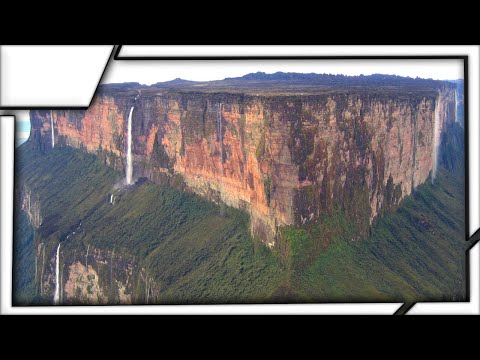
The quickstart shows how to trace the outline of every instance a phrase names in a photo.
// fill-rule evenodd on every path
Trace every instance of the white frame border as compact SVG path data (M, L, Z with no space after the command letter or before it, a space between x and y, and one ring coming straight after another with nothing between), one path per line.
M12 307L12 287L13 187L14 118L2 117L0 122L1 188L1 238L0 255L1 265L0 290L0 313L5 314L392 314L400 307L402 303L327 304L246 305L196 305L100 306ZM462 46L457 46L285 46L263 47L262 55L276 56L276 51L282 50L282 55L300 56L398 56L467 55L469 66L469 135L470 225L470 236L480 227L480 206L479 139L480 130L479 117L480 47L476 45ZM479 269L480 247L478 243L470 252L470 303L417 303L408 314L480 314L479 297ZM155 47L131 46L122 46L121 56L165 56L165 53L155 53ZM202 55L207 56L207 50L203 48ZM147 49L148 53L138 53ZM176 46L177 50L182 46Z

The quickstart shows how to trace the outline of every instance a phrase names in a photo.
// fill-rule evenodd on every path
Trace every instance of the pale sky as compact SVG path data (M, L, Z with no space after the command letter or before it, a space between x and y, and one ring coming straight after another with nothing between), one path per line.
M463 78L463 60L252 60L218 61L177 61L153 60L143 61L139 60L131 61L113 61L101 82L106 83L137 82L148 85L158 82L168 81L177 78L196 81L220 80L229 77L238 77L249 73L261 71L267 73L274 73L278 71L287 72L339 74L350 75L370 75L376 73L415 77L430 78L440 80L454 80Z

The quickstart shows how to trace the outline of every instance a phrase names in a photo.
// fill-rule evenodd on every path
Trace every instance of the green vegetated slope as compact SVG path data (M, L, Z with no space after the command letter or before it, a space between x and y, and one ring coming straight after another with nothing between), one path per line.
M283 269L279 259L262 246L254 244L249 235L248 215L231 208L224 210L222 217L219 207L191 194L180 192L168 187L145 183L134 190L124 193L114 206L106 203L84 222L85 231L81 241L92 244L97 248L115 249L116 253L129 253L140 259L143 265L162 290L160 298L162 302L177 303L261 301L269 297L282 280Z
M368 239L353 241L355 229L339 211L324 219L321 225L306 230L287 228L281 232L287 251L272 252L250 237L248 215L231 207L223 210L197 196L168 187L145 182L119 194L114 205L108 204L108 195L122 178L120 174L99 163L96 157L68 148L57 148L44 155L35 152L27 142L18 149L17 158L19 180L25 181L40 199L45 220L36 233L48 242L47 251L53 253L57 244L82 222L80 233L62 245L63 252L85 249L88 245L135 257L161 287L160 302L168 303L293 302L462 300L465 294L464 273L464 208L463 179L441 168L435 185L425 183L393 213L385 216L374 226ZM27 225L20 220L17 224L17 233ZM21 280L17 288L26 288L27 281Z
M13 273L13 287L14 303L21 305L25 305L35 301L35 266L34 243L34 229L30 226L26 214L22 211L17 211L15 217L16 227L15 235Z
M118 195L113 206L106 199L121 179L121 175L100 164L95 157L70 148L57 148L45 155L36 154L26 143L17 154L19 167L19 180L25 181L35 194L39 196L45 218L44 223L38 230L43 239L47 239L47 253L53 254L59 240L63 241L62 252L85 250L88 244L100 249L115 250L115 254L134 256L163 289L161 301L170 303L243 302L260 302L269 298L283 280L285 269L278 258L262 245L254 243L250 237L247 214L232 208L225 208L221 217L219 207L197 196L146 182ZM66 236L76 229L81 220L81 230L72 238L64 242Z
M384 217L373 227L369 238L355 241L351 241L355 234L355 229L340 212L326 218L322 225L311 229L309 233L302 230L290 229L286 230L286 236L290 241L290 265L293 270L292 280L295 296L306 301L356 301L361 302L375 299L383 301L462 301L465 297L465 250L463 190L459 180L442 168L435 184L425 183L394 212ZM314 239L320 243L329 242L328 246L314 259L308 259L306 265L303 261L308 250L303 244L314 243ZM299 243L298 239L303 237L303 243Z

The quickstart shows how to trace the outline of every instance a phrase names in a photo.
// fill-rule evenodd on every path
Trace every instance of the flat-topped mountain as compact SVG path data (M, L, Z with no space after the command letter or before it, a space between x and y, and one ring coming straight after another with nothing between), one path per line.
M444 260L461 270L458 254L466 254L457 234L463 234L461 217L457 216L463 200L458 178L451 178L447 169L459 172L462 154L462 129L456 126L457 83L385 75L355 76L285 73L255 73L236 78L201 83L178 79L148 86L137 83L101 84L88 110L32 110L30 116L32 126L24 169L25 179L16 184L20 206L35 235L35 292L51 298L58 283L67 303L235 302L241 299L254 302L323 299L338 291L354 294L351 300L372 300L371 294L397 300L399 292L407 298L443 294L447 269ZM458 290L463 272L459 270L448 281L448 296L462 298ZM409 205L393 218L395 223L381 223L405 204ZM370 237L378 240L375 244L355 245ZM61 263L59 280L54 276L57 263ZM412 273L422 274L421 281L412 280Z
M361 233L365 233L379 214L396 205L416 187L433 174L436 164L436 150L440 142L440 135L447 123L455 121L455 84L445 82L386 75L356 76L280 73L271 74L255 73L238 78L207 82L190 82L180 79L148 86L135 83L102 85L88 111L54 111L52 120L49 112L35 111L31 113L33 138L42 149L49 150L52 141L51 126L53 122L55 139L59 146L71 146L95 153L116 170L125 171L127 159L129 116L131 112L131 144L134 176L163 182L179 174L187 188L208 199L246 210L251 214L252 232L270 246L277 246L278 230L287 225L304 226L318 222L323 215L339 207L355 221Z
M153 95L162 91L199 92L206 92L210 93L221 92L260 96L290 96L310 94L323 94L335 92L348 93L354 91L364 94L371 94L395 97L412 95L417 94L421 96L435 96L439 88L446 87L455 88L453 84L443 81L428 79L404 77L393 75L376 74L367 76L347 76L343 75L288 73L279 72L272 74L257 72L234 78L227 78L223 80L207 81L191 81L178 78L170 81L160 82L149 86L136 83L112 84L104 84L98 89L102 92L108 92L114 89L142 93L146 95Z

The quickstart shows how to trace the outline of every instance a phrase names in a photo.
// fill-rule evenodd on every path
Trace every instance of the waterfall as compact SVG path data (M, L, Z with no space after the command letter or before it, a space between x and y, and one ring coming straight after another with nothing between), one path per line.
M217 123L218 133L220 145L221 159L222 164L223 162L223 140L222 127L221 108L221 104L220 102L218 106L217 119Z
M53 149L55 145L54 136L54 132L53 117L53 113L51 109L50 113L51 127L51 135L52 149Z
M128 184L129 186L132 182L133 167L132 160L132 115L134 108L135 107L131 107L128 119L128 133L127 158L126 179L127 186Z
M145 300L146 304L148 304L149 296L149 289L148 284L149 286L149 280L148 275L146 275L145 284Z
M45 244L42 244L42 269L40 279L40 288L41 294L43 297L44 292L43 283L44 274L45 266Z
M436 175L437 171L438 159L438 150L440 139L439 126L440 118L439 104L440 106L439 98L435 106L434 119L433 139L432 160L433 165L432 168L432 183L433 185Z
M458 109L457 94L457 90L455 90L455 117L455 122L458 123Z
M112 286L113 280L113 260L115 249L115 247L114 247L111 255L110 272L110 286Z
M85 258L86 261L85 262L86 265L85 265L87 273L88 273L88 258L89 246L90 246L88 243L87 248L87 250Z
M220 200L219 198L220 204L220 215L224 217L225 209L225 203L224 203L222 198L223 182L223 160L224 162L223 155L224 157L223 150L223 144L222 121L222 117L221 110L222 104L220 103L218 104L217 119L217 126L218 138L220 146L220 161L221 171L219 184L220 188L219 194Z
M59 277L60 279L60 272L59 267L60 267L59 263L60 251L60 247L61 243L58 244L56 255L56 271L55 278L56 276L55 287L54 300L54 304L57 305L61 302L59 300L60 298L60 282Z

